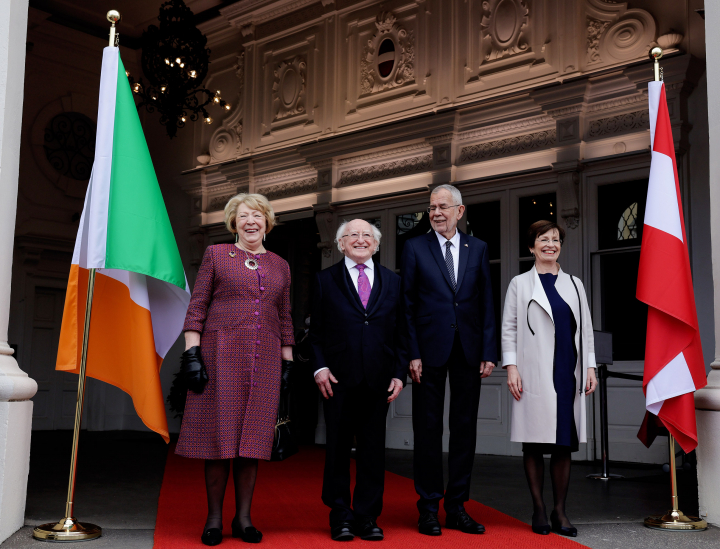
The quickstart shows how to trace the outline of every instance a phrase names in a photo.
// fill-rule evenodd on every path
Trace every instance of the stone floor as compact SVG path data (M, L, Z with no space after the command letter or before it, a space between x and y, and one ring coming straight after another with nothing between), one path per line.
M83 432L80 446L76 498L78 516L85 521L103 526L103 536L84 548L152 549L155 518L167 447L157 435L131 432ZM646 515L664 512L669 504L669 479L657 466L614 464L612 472L624 475L626 479L607 482L588 480L585 475L598 470L598 464L573 463L573 475L567 507L569 515L579 531L578 542L594 549L682 549L717 549L720 545L720 528L712 527L704 532L692 533L658 532L642 527L642 520ZM68 432L35 432L33 436L26 513L26 526L0 545L2 549L47 547L31 538L32 528L37 525L58 520L63 516L67 487L68 463L72 434ZM476 456L470 497L526 522L530 521L531 508L520 457ZM679 472L680 507L687 514L697 513L697 488L694 470ZM412 452L388 449L386 463L389 471L408 477L412 476ZM552 502L549 478L546 483L547 503ZM68 543L63 547L75 547L78 543Z

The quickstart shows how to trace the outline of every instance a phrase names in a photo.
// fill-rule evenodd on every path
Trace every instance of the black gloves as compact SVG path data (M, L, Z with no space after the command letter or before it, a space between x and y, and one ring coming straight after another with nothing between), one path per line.
M208 375L204 364L202 360L200 346L194 346L184 352L181 356L181 373L189 389L198 394L202 393L208 381Z
M292 361L282 360L281 385L281 395L285 395L289 389L292 375L293 363Z

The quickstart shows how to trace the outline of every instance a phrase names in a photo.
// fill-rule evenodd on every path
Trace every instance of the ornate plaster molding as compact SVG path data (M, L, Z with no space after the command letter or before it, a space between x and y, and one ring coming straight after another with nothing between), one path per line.
M574 105L567 107L557 109L549 110L548 113L552 118L561 118L576 115L583 111L584 105L580 104L578 105Z
M482 48L483 58L487 61L510 57L519 54L524 53L530 49L524 34L528 27L529 15L529 10L524 0L487 0L482 2L483 16L480 26L482 30Z
M426 139L426 142L431 145L435 145L451 143L455 137L455 133L442 134L444 135L434 136Z
M587 30L586 49L586 65L611 63L628 60L645 56L656 39L656 25L653 16L645 10L639 9L627 9L627 3L618 3L599 0L586 0L586 26Z
M383 163L354 169L350 169L342 172L339 179L339 186L345 186L352 185L374 180L396 177L429 170L432 168L433 157L431 153L426 155Z
M423 142L385 150L358 156L342 159L337 163L341 166L360 163L390 156L401 155L407 153L412 153L423 150L430 152L430 148L427 143Z
M258 25L286 14L290 13L317 2L317 0L299 0L280 2L273 2L269 4L264 0L248 0L244 2L238 2L232 5L219 10L222 16L228 20L232 26L239 28L249 24ZM256 7L264 3L268 5Z
M304 167L278 172L274 172L253 177L256 185L261 185L268 184L274 181L282 180L299 179L307 178L316 174L316 170L308 167Z
M555 145L556 141L556 129L551 129L520 136L477 144L462 148L460 158L461 163L475 162L492 158L517 154L521 154L532 150L546 148Z
M498 134L515 132L520 131L524 131L531 128L537 128L545 126L552 126L556 123L551 116L545 115L539 115L533 117L522 119L459 133L457 136L457 141L466 141L474 139L481 139L485 137Z
M633 95L609 100L592 104L587 106L586 112L591 113L614 109L632 105L639 103L643 103L647 104L647 95L643 93L639 93Z
M209 202L207 211L210 212L215 211L222 210L230 199L234 196L240 193L244 192L248 192L249 186L242 186L237 188L235 192L219 196L212 197Z
M274 120L280 120L306 113L305 104L307 61L305 56L295 56L294 58L277 63L274 70L273 101Z
M415 81L415 70L414 63L415 57L413 32L407 30L397 22L397 18L392 12L382 11L377 16L375 23L377 30L364 49L360 65L361 98L388 89L400 87ZM380 71L378 49L385 40L390 40L394 49L394 59L392 68L387 75L383 76Z
M647 109L637 111L613 116L590 121L588 131L588 137L593 138L620 133L628 132L640 129L645 129L649 128L649 111Z
M313 177L307 179L273 185L258 189L257 192L261 193L269 200L274 200L310 193L317 190L317 177Z

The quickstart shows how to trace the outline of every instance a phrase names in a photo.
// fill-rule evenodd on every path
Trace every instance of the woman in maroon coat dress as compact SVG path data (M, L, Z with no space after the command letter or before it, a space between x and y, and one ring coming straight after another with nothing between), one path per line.
M222 505L232 460L236 499L236 512L232 525L233 537L241 537L244 541L259 542L263 535L252 526L250 508L259 459L270 459L280 391L281 359L292 360L293 330L290 313L290 271L287 262L263 247L264 235L273 228L275 214L266 198L258 194L238 194L224 207L227 228L236 235L236 244L221 244L208 247L199 270L184 324L186 350L199 345L209 380L201 395L189 391L176 453L185 457L205 459L205 474L208 502L208 516L201 540L207 545L217 545L222 539Z

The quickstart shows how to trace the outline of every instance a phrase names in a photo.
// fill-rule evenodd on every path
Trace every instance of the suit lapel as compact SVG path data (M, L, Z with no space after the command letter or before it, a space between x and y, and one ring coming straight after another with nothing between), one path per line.
M348 300L352 304L362 312L364 313L364 309L360 300L357 292L351 282L348 282L349 274L345 265L345 260L344 258L332 268L332 274L338 287Z
M468 260L469 254L469 237L464 233L458 230L460 236L459 245L459 256L458 275L456 288L456 292L459 292L462 283Z
M432 231L427 234L427 243L431 254L435 260L450 289L452 290L452 285L445 260L441 252L438 238L436 231Z
M387 290L381 279L381 266L375 262L373 267L374 273L374 279L371 294L369 298L367 310L366 311L368 315L371 315L379 304L383 302Z

